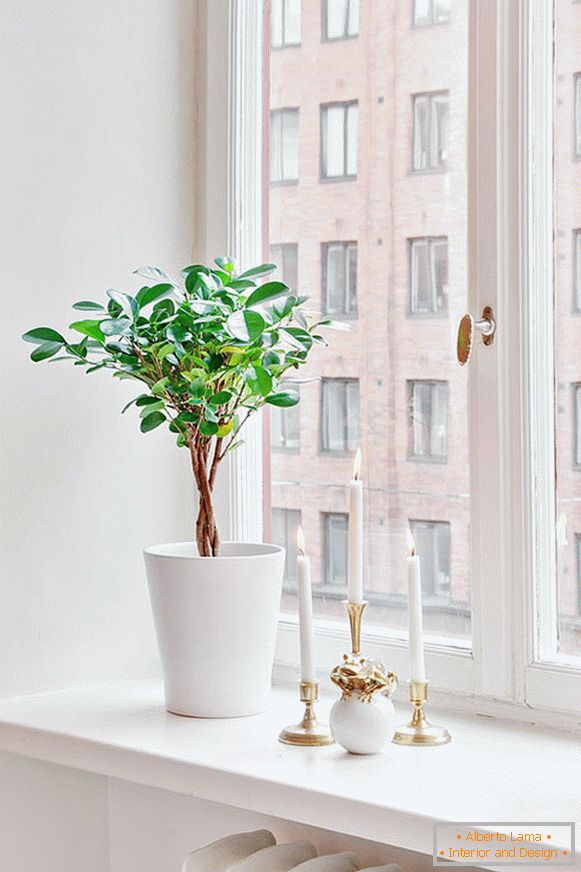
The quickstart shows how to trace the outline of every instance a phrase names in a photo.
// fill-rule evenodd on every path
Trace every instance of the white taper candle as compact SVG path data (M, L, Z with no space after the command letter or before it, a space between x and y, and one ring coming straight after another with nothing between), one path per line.
M409 555L407 559L408 607L410 666L410 681L426 682L423 637L422 599L421 582L421 563L411 531L408 528L408 541Z
M358 447L355 457L353 473L353 477L350 483L349 498L349 557L348 580L348 601L352 603L363 603L363 548L364 544L363 521L363 484L360 477L361 467L361 451Z
M297 531L298 566L299 627L301 670L301 682L312 682L316 681L314 650L312 592L311 582L310 559L305 552L305 544L303 531L300 525Z

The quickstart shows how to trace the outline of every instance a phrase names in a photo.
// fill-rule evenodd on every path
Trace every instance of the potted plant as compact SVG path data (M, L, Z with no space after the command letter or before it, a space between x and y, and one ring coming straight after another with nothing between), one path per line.
M298 394L284 385L285 374L304 365L314 344L326 344L319 328L333 325L327 319L309 320L301 308L308 298L294 293L283 281L264 280L277 266L267 263L238 274L231 258L217 258L211 267L198 264L184 268L180 282L153 266L135 271L149 282L133 296L109 289L107 302L79 301L72 307L85 315L68 326L80 336L70 341L53 328L39 327L25 333L23 339L34 344L31 360L68 360L90 373L102 370L140 384L141 392L122 409L137 408L143 434L165 425L174 436L178 447L188 450L199 499L194 542L163 544L144 549L146 568L163 673L167 709L178 714L212 717L248 715L263 710L269 689L284 561L284 549L268 544L221 543L212 499L217 473L224 458L241 444L241 431L249 417L265 405L291 407L298 402Z

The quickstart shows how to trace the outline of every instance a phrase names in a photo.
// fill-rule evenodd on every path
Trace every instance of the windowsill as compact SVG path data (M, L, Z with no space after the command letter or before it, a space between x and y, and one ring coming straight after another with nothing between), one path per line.
M6 751L67 766L418 851L431 854L433 821L570 821L581 809L581 784L574 761L579 753L579 739L564 733L550 732L473 716L431 711L432 719L449 727L452 744L434 749L412 749L391 745L379 756L351 757L337 746L321 749L284 748L276 739L282 727L297 720L301 712L295 688L274 687L270 710L256 717L226 720L181 718L164 712L161 687L157 680L105 683L0 701L0 748ZM319 717L327 721L332 698L323 696L318 707ZM409 718L409 705L398 709L398 721Z

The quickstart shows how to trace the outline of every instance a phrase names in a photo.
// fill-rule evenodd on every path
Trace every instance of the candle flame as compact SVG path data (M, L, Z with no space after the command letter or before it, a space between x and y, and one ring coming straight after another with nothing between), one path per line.
M305 540L304 533L302 528L299 524L297 531L296 542L298 551L301 556L305 556Z
M408 526L406 533L406 539L408 550L410 556L415 556L417 552L416 551L416 543L414 537L410 528Z
M361 449L362 448L358 447L354 457L353 474L353 480L359 480L361 475L361 470L362 458Z

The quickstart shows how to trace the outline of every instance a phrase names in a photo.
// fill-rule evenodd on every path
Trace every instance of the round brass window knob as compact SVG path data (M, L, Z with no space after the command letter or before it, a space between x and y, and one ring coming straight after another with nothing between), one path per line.
M493 341L496 329L496 323L493 311L491 307L488 306L483 309L480 319L476 319L469 313L465 314L460 321L457 336L457 358L458 362L462 367L469 363L473 349L475 333L480 333L484 345L490 345Z

